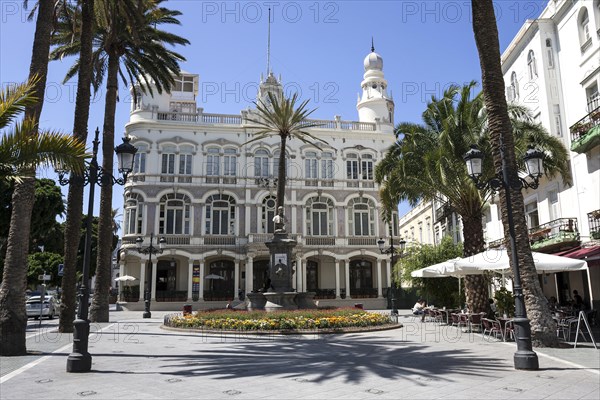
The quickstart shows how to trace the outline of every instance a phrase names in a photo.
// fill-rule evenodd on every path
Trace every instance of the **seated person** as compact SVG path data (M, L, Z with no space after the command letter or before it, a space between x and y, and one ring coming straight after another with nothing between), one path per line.
M495 303L494 304L494 299L489 298L491 299L488 300L489 308L488 306L487 317L488 319L492 319L492 320L496 319L497 307Z
M584 305L582 297L579 295L577 290L573 290L573 298L574 302L573 307L575 310L576 311L580 311L584 309L585 308Z
M557 300L555 296L551 296L549 300L549 307L551 311L555 311L556 310L558 305Z
M419 299L414 305L412 310L414 315L421 315L421 322L423 322L425 317L425 313L426 303L424 299Z

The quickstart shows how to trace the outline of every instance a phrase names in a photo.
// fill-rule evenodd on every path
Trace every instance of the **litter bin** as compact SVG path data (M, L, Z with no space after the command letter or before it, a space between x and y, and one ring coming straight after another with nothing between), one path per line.
M355 308L360 309L364 309L363 306L363 304L361 303L355 303L354 306Z
M183 307L183 315L187 315L192 313L192 305L190 304L185 304Z

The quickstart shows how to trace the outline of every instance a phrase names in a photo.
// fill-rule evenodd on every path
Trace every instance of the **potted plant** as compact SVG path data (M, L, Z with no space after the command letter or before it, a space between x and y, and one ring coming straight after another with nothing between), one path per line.
M494 296L499 314L505 317L505 318L510 317L514 315L514 305L515 307L514 298L512 292L508 291L505 287L503 287L495 293Z

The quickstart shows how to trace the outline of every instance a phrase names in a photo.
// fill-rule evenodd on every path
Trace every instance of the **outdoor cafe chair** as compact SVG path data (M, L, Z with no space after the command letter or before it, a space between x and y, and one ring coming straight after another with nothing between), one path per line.
M458 314L456 313L452 313L450 314L451 322L451 326L455 326L458 328L460 325L460 319Z
M485 314L479 313L475 313L470 315L469 320L469 327L470 331L473 331L473 327L478 327L478 331L481 332L483 331L482 319Z
M491 337L492 333L496 339L499 335L502 340L503 338L503 334L501 326L499 321L486 318L482 318L483 330L483 336L484 340L487 334L488 339Z
M505 342L508 338L516 339L513 337L515 336L514 331L514 324L513 320L510 320L506 321L504 329L504 338Z

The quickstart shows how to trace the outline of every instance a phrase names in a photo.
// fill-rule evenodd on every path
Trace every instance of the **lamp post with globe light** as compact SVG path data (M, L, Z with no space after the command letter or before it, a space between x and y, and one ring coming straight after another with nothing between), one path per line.
M379 250L381 254L390 254L391 264L393 273L394 257L396 253L402 254L406 245L406 241L400 238L399 245L399 250L394 245L393 236L390 236L390 246L386 248L385 245L385 241L381 237L377 242ZM396 283L392 276L390 288L390 293L388 295L390 299L392 309L391 310L391 315L397 316L398 312L395 295L396 295Z
M509 189L521 190L523 188L537 188L544 171L543 165L544 153L530 145L524 157L524 160L528 176L533 180L529 182L523 178L509 179L508 167L505 158L505 146L501 141L500 146L500 153L502 164L501 172L487 181L481 181L484 154L473 145L469 151L463 157L467 166L468 173L478 189L490 188L494 193L501 189L505 190L505 204L508 221L508 229L511 252L510 257L514 268L513 289L515 301L515 317L513 321L515 328L515 334L517 350L514 356L515 369L537 370L539 366L537 354L532 349L531 330L530 323L527 317L521 281L516 243L516 238L511 199Z
M137 251L141 254L148 254L150 265L151 261L152 255L161 254L163 253L164 244L166 243L166 239L162 236L159 240L157 237L158 247L154 246L154 233L151 233L150 238L150 243L147 247L143 247L143 238L139 236L136 240ZM144 309L143 318L151 318L150 306L151 300L151 294L150 289L147 284L144 295ZM153 282L151 281L156 278L152 277L148 282Z
M89 289L88 285L91 257L91 244L95 186L104 186L122 185L126 183L128 174L133 170L133 163L137 148L130 144L128 137L123 138L123 143L115 148L118 160L118 169L123 178L115 178L110 171L105 170L97 163L97 155L99 143L99 131L97 127L93 143L93 154L88 166L83 172L83 175L77 175L67 176L68 172L59 166L56 170L59 183L63 186L75 181L82 182L84 186L89 184L88 210L86 220L86 229L82 277L82 281L78 295L80 303L76 318L73 324L74 329L73 336L73 350L67 359L67 372L88 372L91 368L92 358L88 350L89 322L88 318L89 298Z

